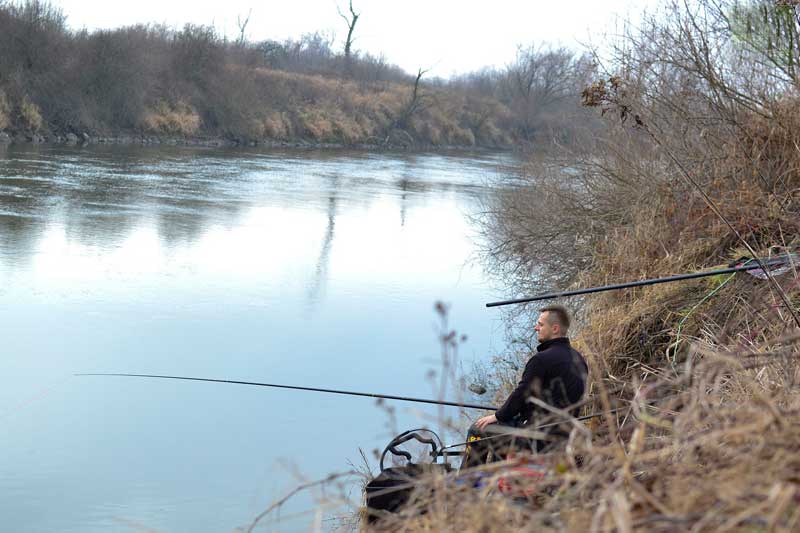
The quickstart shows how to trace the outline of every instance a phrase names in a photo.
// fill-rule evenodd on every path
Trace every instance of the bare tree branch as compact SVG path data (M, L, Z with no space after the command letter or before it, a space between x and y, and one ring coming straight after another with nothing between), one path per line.
M239 31L237 42L237 46L243 46L246 41L246 29L249 23L252 13L252 7L247 14L243 19L241 15L237 15L237 27Z
M349 0L349 15L344 14L338 6L337 9L338 12L347 25L348 31L344 47L345 65L348 72L349 73L352 51L352 45L355 40L354 35L354 31L359 18L361 14L360 13L356 13L353 7L352 0Z

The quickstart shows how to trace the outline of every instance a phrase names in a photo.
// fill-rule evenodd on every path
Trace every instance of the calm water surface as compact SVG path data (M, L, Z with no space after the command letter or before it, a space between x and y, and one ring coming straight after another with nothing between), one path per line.
M120 378L73 377L75 372L121 372L174 374L435 397L428 373L440 367L434 301L450 303L450 325L469 336L459 352L463 360L482 359L501 341L498 315L482 306L496 296L475 261L476 231L469 221L494 183L515 165L509 155L424 155L302 151L276 152L120 147L112 148L0 147L0 375L0 430L4 439L0 465L0 516L6 531L229 531L244 525L303 480L320 478L359 462L359 449L383 448L394 430L386 411L368 399L242 386ZM264 531L307 531L317 519L329 530L341 505L315 511L323 494L314 491L298 496L264 520ZM400 430L430 422L437 409L392 402ZM343 486L355 506L361 498L357 483Z

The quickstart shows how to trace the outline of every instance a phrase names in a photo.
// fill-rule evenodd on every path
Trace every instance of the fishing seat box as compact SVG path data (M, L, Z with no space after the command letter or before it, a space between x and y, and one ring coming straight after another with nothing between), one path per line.
M399 511L409 500L414 489L416 479L423 475L438 471L443 473L450 470L450 465L444 464L407 464L409 465L386 468L366 485L365 490L368 524L375 524L382 516Z

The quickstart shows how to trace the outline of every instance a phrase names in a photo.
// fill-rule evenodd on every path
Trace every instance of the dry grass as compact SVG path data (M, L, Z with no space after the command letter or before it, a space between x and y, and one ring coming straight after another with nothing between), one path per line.
M497 481L515 462L492 464L483 469L492 479L481 490L459 485L451 474L421 481L414 504L367 530L406 531L761 531L796 531L800 526L800 339L791 317L768 283L744 273L599 295L587 304L582 331L576 341L589 359L592 376L587 412L621 410L583 424L575 422L568 445L560 452L547 456L551 469L548 480L536 484L518 479L518 488L531 491L526 497L514 499L497 491ZM730 237L712 217L686 217L686 229L669 216L669 202L663 202L665 212L635 213L629 225L598 249L593 275L585 274L589 283L610 276L659 275L711 265L699 262ZM657 264L648 253L652 235L674 236L674 232L685 233L685 254L673 254ZM800 273L796 264L775 277L796 307L800 307ZM775 217L770 238L779 239L794 221ZM761 195L739 195L737 186L731 196L739 203L753 197L763 204ZM726 214L744 208L741 204L728 206ZM736 258L741 251L732 247L729 254Z
M334 47L334 41L318 33L283 42L231 42L212 27L188 24L177 30L155 23L91 32L70 30L62 12L45 2L25 2L0 2L0 70L5 74L0 81L0 90L9 96L13 108L0 116L0 127L14 133L64 134L78 132L112 134L144 132L177 136L214 136L239 141L279 140L362 144L385 144L395 138L408 145L474 145L511 147L517 139L508 101L493 91L466 98L467 85L422 80L426 107L415 112L413 128L402 111L414 86L415 77L381 59L362 52L346 60Z
M800 150L796 149L800 117L800 100L781 102L782 115L773 123L757 120L743 120L745 126L721 148L728 155L707 166L704 192L713 200L717 213L692 190L679 185L651 190L651 200L630 207L630 220L593 242L592 268L579 274L577 284L592 285L621 280L660 276L726 265L733 260L750 254L743 244L753 247L762 257L796 251L800 243ZM775 287L745 274L730 280L720 277L605 294L588 300L588 313L592 316L582 334L586 347L603 348L611 374L625 382L637 374L636 365L669 367L686 357L686 343L680 340L693 339L715 346L745 347L753 343L767 343L792 329L800 293L795 270L779 277ZM788 296L789 309L783 296Z
M187 104L179 101L176 105L172 106L161 100L153 110L146 113L143 119L143 127L147 132L175 135L185 135L189 136L194 135L199 131L201 124L200 116Z
M384 519L374 530L401 531L469 531L548 530L571 531L731 531L753 530L794 531L800 524L800 401L796 385L800 376L800 336L795 335L750 351L719 352L694 344L689 359L676 375L652 378L637 386L630 408L600 422L589 436L574 430L566 452L551 456L552 476L526 499L515 500L498 492L494 480L481 490L454 485L453 476L439 476L422 482L416 503L398 515ZM484 472L501 476L510 464L487 465ZM584 456L584 465L577 467L573 457Z
M405 144L473 146L511 146L514 140L504 125L509 113L506 107L491 98L468 98L443 88L423 88L423 105L413 115L407 126L398 125L398 118L402 116L405 104L410 98L413 87L403 83L389 82L369 84L317 75L290 73L260 68L254 71L256 85L265 89L264 100L251 111L263 124L263 137L275 140L299 138L320 142L337 142L347 144L381 144L397 138Z
M4 130L11 125L11 108L6 95L3 91L0 90L0 130Z
M21 101L19 107L19 119L22 126L26 131L37 132L41 130L44 124L39 107L26 96L24 96Z
M792 531L800 529L800 388L800 336L795 320L800 311L800 265L793 264L772 282L743 273L592 295L580 301L580 327L575 342L587 357L593 373L586 411L597 412L621 405L625 412L586 424L592 436L575 430L567 452L553 459L566 466L576 454L585 457L584 467L566 469L538 499L512 505L514 512L502 513L510 504L498 494L479 495L458 488L444 514L430 513L401 520L395 528L417 531L449 528L446 518L463 520L467 531L532 530ZM754 251L762 258L799 251L800 239L800 81L776 91L770 79L756 75L765 64L752 49L742 59L707 29L725 27L718 3L702 2L694 12L677 2L667 17L646 23L621 46L617 67L625 76L612 77L587 89L586 104L602 108L607 123L604 133L578 147L534 156L527 176L497 195L484 216L489 266L519 295L556 288L593 286L721 267ZM530 325L513 332L515 343L489 376L501 396L530 352ZM724 78L720 74L733 56L738 77Z

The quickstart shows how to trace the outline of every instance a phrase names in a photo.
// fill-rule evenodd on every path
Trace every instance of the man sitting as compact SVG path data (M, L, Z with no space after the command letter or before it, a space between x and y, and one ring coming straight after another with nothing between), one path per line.
M467 440L475 443L468 445L461 468L486 462L489 451L516 445L521 446L519 439L496 436L509 433L510 428L535 428L547 416L552 420L564 420L530 399L535 398L548 405L560 410L574 406L582 399L586 386L588 368L583 356L571 346L567 335L570 324L570 317L566 307L553 305L541 309L535 329L538 335L537 353L528 360L519 383L501 407L493 414L481 418L470 428ZM535 440L535 451L544 451L554 443L564 438L567 434L557 428L548 432L548 440ZM526 446L532 448L529 439ZM481 440L494 436L478 444Z

